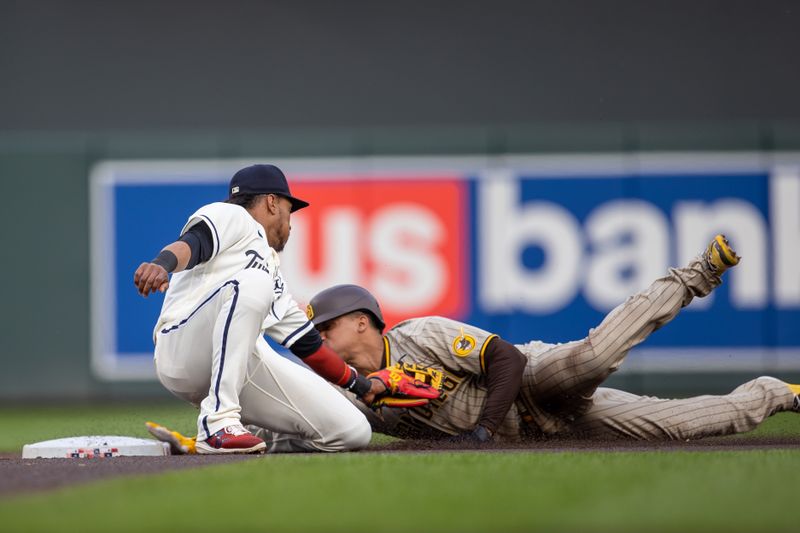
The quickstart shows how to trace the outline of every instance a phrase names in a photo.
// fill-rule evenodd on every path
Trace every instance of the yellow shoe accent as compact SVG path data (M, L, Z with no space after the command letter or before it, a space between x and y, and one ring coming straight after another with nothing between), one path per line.
M704 258L710 269L714 271L719 276L728 269L738 264L741 258L735 252L724 235L718 233L708 246L704 254Z
M196 454L196 437L187 437L176 431L170 430L164 426L150 421L145 423L148 430L157 440L169 443L173 454L177 455L188 454Z
M786 384L790 391L794 394L793 403L791 410L796 412L800 412L800 385L786 383Z

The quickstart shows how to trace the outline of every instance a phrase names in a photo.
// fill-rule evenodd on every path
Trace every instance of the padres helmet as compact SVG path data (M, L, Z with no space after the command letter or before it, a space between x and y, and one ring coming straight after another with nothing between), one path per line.
M343 284L331 287L320 292L313 297L307 307L307 315L316 326L348 313L359 310L371 313L382 330L385 324L378 302L372 294L362 287L350 284Z

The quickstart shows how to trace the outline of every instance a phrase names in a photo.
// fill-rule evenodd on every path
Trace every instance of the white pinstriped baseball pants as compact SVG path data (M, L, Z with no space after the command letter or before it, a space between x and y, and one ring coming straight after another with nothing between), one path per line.
M657 280L647 289L630 297L613 311L584 339L563 344L550 345L534 342L518 347L528 356L529 361L524 373L521 402L544 434L568 434L595 438L688 439L735 433L751 430L773 413L792 408L793 395L784 382L765 376L746 383L726 396L705 396L676 400L640 396L612 389L598 387L623 361L630 349L644 341L652 332L669 322L695 297L707 296L722 280L708 269L699 256L686 267L670 269L668 275Z
M274 352L262 336L261 326L272 302L272 285L264 282L262 271L251 269L243 271L204 298L204 302L186 319L162 328L156 335L155 364L159 380L172 393L200 408L197 439L204 440L217 431L232 424L253 424L278 433L291 435L294 450L321 451L342 451L362 448L369 444L371 429L364 415L322 378L303 366L296 364Z

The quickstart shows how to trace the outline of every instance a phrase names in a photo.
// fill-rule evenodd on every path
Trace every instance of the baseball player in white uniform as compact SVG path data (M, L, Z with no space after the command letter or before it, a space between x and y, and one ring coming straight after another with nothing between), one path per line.
M291 213L309 204L291 196L285 175L274 165L254 165L238 171L231 180L228 200L203 206L188 218L179 240L165 247L155 259L139 266L134 275L134 283L143 297L157 291L167 293L154 332L155 362L158 378L169 391L199 407L197 434L197 453L259 453L265 449L264 441L248 432L242 424L253 424L266 428L284 440L291 450L326 451L354 450L368 445L372 432L363 414L318 375L370 400L374 392L385 388L375 380L365 379L322 343L320 335L290 295L282 275L278 255L289 238ZM276 354L264 340L264 333L303 359L317 374Z

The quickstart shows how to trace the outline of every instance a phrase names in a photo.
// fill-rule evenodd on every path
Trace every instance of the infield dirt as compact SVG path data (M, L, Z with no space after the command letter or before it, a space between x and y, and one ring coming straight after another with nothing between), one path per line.
M0 498L6 498L28 492L45 491L119 476L153 474L171 470L194 468L237 461L268 459L269 455L252 455L204 456L200 455L156 457L122 457L99 459L22 459L19 454L0 454ZM551 453L564 452L664 452L687 451L740 451L774 449L800 449L800 437L788 437L753 437L745 439L729 438L712 438L688 442L670 441L649 442L635 441L621 441L553 440L485 445L447 444L437 441L399 441L370 447L366 450L353 453L429 453L479 449L494 453L531 452Z

